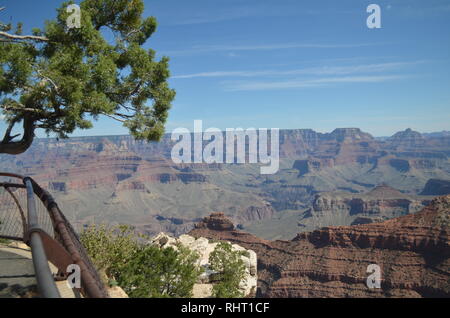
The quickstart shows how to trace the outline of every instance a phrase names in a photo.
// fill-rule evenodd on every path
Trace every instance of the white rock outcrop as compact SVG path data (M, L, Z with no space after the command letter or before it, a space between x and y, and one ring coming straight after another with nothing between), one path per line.
M211 296L213 283L214 274L218 274L214 271L209 269L209 256L214 250L218 243L209 241L208 239L201 237L197 239L189 235L184 234L177 238L172 237L164 233L160 233L151 239L151 244L154 244L162 248L172 247L176 249L178 244L197 252L199 255L199 266L204 267L204 272L199 278L198 282L194 285L193 292L194 298L206 298ZM233 250L244 252L241 258L245 264L246 270L244 279L241 282L240 287L246 296L250 295L254 296L257 286L257 254L252 250L248 250L236 244L232 244Z

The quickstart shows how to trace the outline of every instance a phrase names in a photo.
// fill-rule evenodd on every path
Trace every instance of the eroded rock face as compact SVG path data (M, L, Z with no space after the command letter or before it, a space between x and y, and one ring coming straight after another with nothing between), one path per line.
M267 219L272 218L276 212L272 207L271 205L267 203L266 205L260 206L251 206L246 209L238 216L240 220L244 221L245 222L252 222Z
M161 248L171 247L177 249L179 244L192 250L199 254L199 263L198 265L204 268L204 272L199 278L198 282L194 285L193 292L193 298L204 298L211 297L212 293L212 288L216 281L215 277L217 273L209 268L209 257L216 247L218 243L216 242L212 242L208 239L203 237L195 237L185 234L175 238L164 233L161 233L151 239L151 244L154 244ZM255 295L257 286L257 258L256 254L253 250L249 250L237 244L232 244L233 250L243 252L241 258L245 265L245 277L241 282L240 287L245 296L252 297Z
M291 241L266 241L249 234L235 230L231 231L217 231L206 228L197 228L189 233L193 236L199 236L230 241L255 251L258 255L258 287L257 296L272 297L450 297L450 196L436 198L430 205L417 213L389 220L384 222L353 226L329 227L307 233L301 233ZM371 263L381 267L381 289L369 289L366 284L368 275L367 268Z
M225 216L223 212L215 212L217 213L212 213L211 215L204 218L202 222L196 224L196 227L203 228L205 228L218 231L227 231L234 230L234 224L227 218Z
M321 226L334 225L353 225L377 222L417 212L426 206L430 201L428 197L411 196L403 193L391 187L384 185L380 185L365 193L355 193L353 194L341 191L322 193L316 195L309 210L310 219L305 219L300 222L311 229L311 224L317 224Z

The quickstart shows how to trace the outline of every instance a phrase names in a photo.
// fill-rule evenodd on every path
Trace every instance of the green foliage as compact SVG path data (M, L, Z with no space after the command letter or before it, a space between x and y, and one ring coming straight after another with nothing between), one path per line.
M109 228L103 225L99 226L92 225L80 234L80 240L87 251L97 269L105 276L115 281L120 274L134 256L136 252L139 248L139 244L131 227L124 225Z
M2 238L0 238L0 244L5 244L6 245L12 242L11 241L11 240L6 239Z
M34 135L25 133L41 127L49 134L55 133L57 137L64 138L78 128L83 129L92 128L92 123L88 115L95 119L102 114L122 122L136 139L157 140L164 134L164 127L175 92L168 87L167 80L169 76L168 57L162 57L159 61L155 60L155 52L151 49L146 50L142 46L156 30L157 24L155 17L142 17L144 5L142 0L83 0L81 4L81 28L68 28L66 21L71 13L66 12L66 7L74 1L65 2L57 11L57 19L46 22L43 29L33 28L33 38L21 39L0 35L0 109L11 127L23 121L24 125L23 138ZM13 139L18 136L10 136L10 129L0 144L0 152L11 152L3 144L14 145ZM14 34L20 34L22 27L20 23L15 29ZM4 30L12 30L11 25L0 24ZM27 150L20 148L16 152ZM106 37L106 33L114 35Z
M176 250L171 247L161 249L155 246L148 245L142 247L135 255L122 274L118 282L131 297L191 297L193 286L202 272L197 264L198 255L186 248L178 246Z
M152 245L145 245L139 241L139 237L127 226L108 228L104 226L92 226L81 233L80 239L98 270L102 273L106 282L110 285L120 285L130 297L191 297L193 286L201 272L198 264L198 254L182 246L177 246L176 250L172 248L162 248Z
M236 298L245 296L239 288L239 284L245 278L245 265L241 257L242 254L238 251L234 251L230 243L221 242L216 247L209 257L210 268L213 270L218 272L218 283L213 286L213 296L220 298Z

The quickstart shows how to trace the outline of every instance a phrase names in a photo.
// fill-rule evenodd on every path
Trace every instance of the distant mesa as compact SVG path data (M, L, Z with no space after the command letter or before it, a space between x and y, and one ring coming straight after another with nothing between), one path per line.
M209 216L205 217L201 222L195 225L196 228L206 228L211 230L220 231L230 231L234 230L234 225L232 221L226 217L225 216L223 212L216 212L214 213L213 213Z
M347 140L353 140L351 141L360 140L374 140L373 136L368 133L363 132L358 128L338 128L329 134L334 139L335 139L339 142L341 142Z
M410 146L414 146L424 144L425 140L424 136L420 133L411 129L412 128L408 128L408 129L396 133L388 139L389 142L395 145Z
M392 139L403 138L423 138L422 134L418 132L411 129L412 128L407 128L406 130L397 132L391 137Z

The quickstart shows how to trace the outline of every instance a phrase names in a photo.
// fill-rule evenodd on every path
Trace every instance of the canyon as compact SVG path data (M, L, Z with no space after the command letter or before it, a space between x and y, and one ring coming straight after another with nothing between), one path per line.
M280 169L275 175L260 175L260 164L239 164L173 163L170 155L174 143L167 134L161 141L149 143L133 140L130 136L76 137L64 140L38 138L28 151L18 156L0 155L0 170L32 176L52 193L70 221L80 230L89 223L131 224L144 233L154 235L164 231L176 236L189 232L199 220L215 211L222 211L241 229L266 239L292 239L300 232L311 231L325 226L367 224L416 212L431 201L435 196L449 193L450 167L450 136L446 134L421 134L409 129L386 138L376 138L357 128L339 128L329 133L321 133L308 129L280 130Z
M234 228L231 221L222 214L216 214L204 218L189 234L195 237L203 237L216 240L225 240L255 251L258 256L258 297L450 297L450 196L443 196L432 200L428 206L416 213L395 218L382 222L361 225L325 227L311 232L300 233L291 240L268 241ZM366 283L368 278L367 267L373 263L381 268L381 288L369 288Z
M280 130L280 169L275 175L261 175L259 164L239 164L173 163L170 154L174 143L167 134L160 142L148 143L133 140L130 136L114 136L71 138L67 140L38 139L26 153L16 156L0 155L0 170L31 176L52 193L64 213L78 231L92 223L131 224L139 232L154 236L163 231L172 237L192 237L188 242L215 242L223 240L257 253L250 270L251 282L252 296L256 285L256 297L450 297L450 240L450 134L422 134L409 129L384 138L375 138L357 128L341 128L329 133L319 133L308 129ZM379 265L381 276L381 288L367 288L368 266ZM211 286L198 289L199 294L206 295Z

